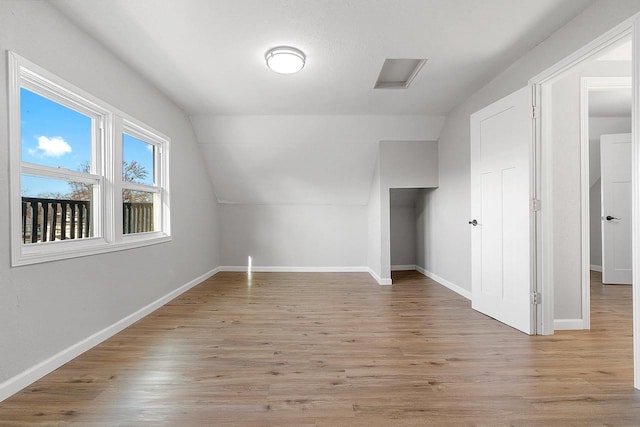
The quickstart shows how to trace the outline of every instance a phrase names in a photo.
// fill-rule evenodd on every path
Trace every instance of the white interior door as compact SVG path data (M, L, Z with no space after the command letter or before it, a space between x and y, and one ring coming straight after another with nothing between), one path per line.
M470 223L472 239L472 308L526 333L533 333L534 327L531 299L530 220L530 184L531 94L530 89L526 87L471 115L471 209L472 217Z
M631 173L632 155L631 134L601 135L601 182L602 204L602 240L603 268L603 283L610 284L632 284L632 227L631 223L632 205L631 201L632 195Z

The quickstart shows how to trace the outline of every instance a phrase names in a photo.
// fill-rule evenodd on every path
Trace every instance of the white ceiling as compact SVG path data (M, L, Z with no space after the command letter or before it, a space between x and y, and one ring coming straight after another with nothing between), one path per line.
M56 7L164 91L191 115L248 114L445 114L515 60L588 6L593 0L215 0L50 0ZM408 90L374 90L373 86L385 58L427 58L428 62ZM264 63L264 52L277 45L292 45L307 53L307 65L301 73L290 76L278 75L267 69Z
M149 0L49 0L59 10L168 95L190 115L218 200L225 203L262 204L320 204L367 205L380 141L437 140L447 112L591 4L592 0ZM372 89L386 58L427 58L427 62L408 89ZM307 54L306 67L296 75L277 75L265 66L264 53L277 45L293 45Z

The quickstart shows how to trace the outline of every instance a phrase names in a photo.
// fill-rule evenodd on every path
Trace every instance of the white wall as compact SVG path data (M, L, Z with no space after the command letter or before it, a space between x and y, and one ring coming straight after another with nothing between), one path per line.
M381 140L411 141L395 144L398 154L390 154L387 161L393 162L396 155L407 159L409 170L416 167L416 156L422 155L422 151L404 153L413 142L437 139L445 117L420 115L278 115L272 116L250 115L246 116L200 116L191 118L219 201L223 203L223 264L227 266L245 265L248 252L254 254L254 264L266 267L369 267L378 275L381 271L382 255L380 238L381 196L371 191L380 192L379 150ZM296 246L315 244L316 248L305 255L282 247L288 242ZM393 164L387 167L400 172L400 181L406 168ZM287 219L287 231L275 216L275 212ZM388 203L386 209L386 235L388 240ZM283 235L287 236L286 242L276 238ZM430 170L431 176L437 177L437 172ZM251 235L258 230L262 237ZM387 240L386 265L389 258ZM265 243L269 238L274 238L269 245ZM331 230L341 230L338 235ZM308 241L312 237L318 241Z
M368 203L371 179L381 140L401 141L437 140L444 121L443 116L409 115L292 115L250 116L207 116L191 117L219 201L248 204L331 205L364 205Z
M364 268L367 264L367 206L253 205L232 205L220 204L221 236L221 265L226 266L247 266L247 256L252 256L253 267L353 267Z
M609 76L631 76L631 63L626 61L599 61L592 59L582 64L570 73L552 84L552 102L553 116L551 120L552 181L553 185L552 195L554 230L553 244L554 316L555 320L573 320L582 318L582 262L581 249L582 239L581 216L581 150L580 127L580 77Z
M433 265L435 255L431 253L431 249L434 245L431 241L433 233L432 227L436 226L432 216L432 204L429 203L430 194L437 189L422 189L418 194L415 204L416 234L416 266L420 267L424 269L426 265Z
M381 280L382 240L381 205L381 186L380 163L380 154L378 153L375 166L370 191L370 196L368 206L368 235L367 256L368 268L380 283Z
M390 229L390 188L428 188L437 187L439 170L438 161L438 143L434 141L382 141L380 145L380 218L381 252L380 277L384 280L391 280Z
M590 199L590 265L598 267L602 267L602 239L601 202L600 159L600 136L604 134L631 133L631 116L627 117L589 117L589 140L590 144L589 151Z
M448 115L438 143L439 167L440 172L438 189L428 192L423 201L423 208L428 210L429 214L424 216L426 222L422 227L432 234L419 235L418 247L424 246L424 250L419 255L416 263L427 270L466 290L471 291L471 262L470 231L468 223L470 212L470 154L469 118L472 113L527 85L530 78L543 71L640 10L640 3L636 0L621 0L613 1L599 0L581 14L515 62L492 81L455 108Z
M0 208L0 324L0 384L17 376L44 360L109 326L219 265L218 254L217 207L189 120L172 102L104 48L77 28L47 3L42 1L8 1L0 1L0 130ZM172 242L119 252L14 268L10 268L8 155L6 50L13 51L166 134L172 138L171 166Z

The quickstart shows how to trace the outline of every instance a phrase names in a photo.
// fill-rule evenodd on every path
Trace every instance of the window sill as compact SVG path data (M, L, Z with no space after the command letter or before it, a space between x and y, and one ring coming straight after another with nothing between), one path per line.
M161 233L146 233L139 236L134 235L126 236L124 240L116 243L112 242L110 243L101 238L92 238L74 241L64 241L27 245L21 245L20 251L16 251L16 256L12 258L12 267L28 265L95 255L143 247L168 242L172 240L172 236Z

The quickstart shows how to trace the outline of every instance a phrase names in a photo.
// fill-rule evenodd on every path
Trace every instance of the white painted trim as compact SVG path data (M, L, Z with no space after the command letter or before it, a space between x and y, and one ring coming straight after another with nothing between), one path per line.
M170 138L137 120L118 109L11 51L7 51L8 75L9 138L11 262L12 267L105 253L146 246L170 241L169 182L169 152ZM23 162L21 158L20 91L21 86L67 107L72 108L93 119L96 123L92 140L93 163L96 169L93 173L82 173L57 169L51 167ZM23 244L20 231L22 227L21 173L28 173L36 176L75 180L96 185L97 189L92 205L95 238L73 239L27 245ZM152 187L122 184L120 166L122 159L122 130L135 133L138 137L159 147L155 165L158 183ZM162 228L158 231L124 236L122 232L122 213L121 192L124 187L155 190L159 198L155 221Z
M470 300L472 299L472 293L468 290L461 287L417 265L415 270L430 278L439 284Z
M562 77L565 73L592 56L606 49L623 38L632 34L634 23L640 14L635 14L584 46L547 69L530 79L530 84L535 84L550 83Z
M372 269L368 269L369 274L376 280L379 285L392 285L392 279L388 278L389 279L384 279L377 275L379 274L375 273Z
M530 203L533 205L541 203L539 191L540 186L535 172L540 159L540 154L535 143L536 135L539 130L540 119L539 118L537 105L538 95L534 86L529 85L530 93L530 103L532 110L530 126L529 144L529 191ZM540 210L530 209L529 218L529 287L530 293L538 293L538 278L540 273L538 260L540 255L536 238L540 215ZM541 322L542 312L539 305L535 305L530 308L530 330L531 334L538 334L543 330L540 326Z
M0 402L14 394L78 356L101 343L136 322L195 286L203 282L220 271L220 268L216 268L196 278L127 316L122 319L48 358L7 380L0 384Z
M590 265L590 269L591 271L602 272L602 266L594 265Z
M545 102L552 99L552 85L546 84L535 90L540 94L537 106L540 112L539 128L536 134L535 149L540 155L540 160L536 166L536 181L539 186L538 196L541 201L541 210L536 218L537 222L536 226L537 230L536 243L538 256L537 260L539 271L536 286L537 292L542 294L542 302L538 305L542 318L540 322L541 329L536 332L542 335L552 335L554 331L554 258L554 225L552 220L553 206L553 178L552 174L553 160L551 144L542 144L542 141L552 141L552 113L550 108L542 108Z
M353 266L341 267L331 266L327 267L317 266L306 266L302 267L296 266L252 266L251 271L254 272L336 272L340 273L351 272L362 272L369 273L376 281L380 285L392 285L392 280L380 278L373 270L368 267ZM220 266L218 271L225 272L248 272L248 266Z
M640 21L637 14L633 22L633 58L632 85L633 89L632 120L632 281L633 327L634 388L640 389L640 282L640 89Z
M251 272L364 272L368 273L370 271L368 267L350 266L342 267L344 266L264 266L251 266ZM218 271L225 272L248 272L248 266L220 266Z
M554 330L580 330L584 329L583 324L583 319L554 319Z
M590 259L590 178L590 162L589 121L589 98L590 80L584 77L580 79L580 95L579 99L580 105L580 160L581 183L580 187L581 233L581 303L582 329L590 329L590 275L589 271Z
M391 265L391 271L415 271L416 269L416 265Z

